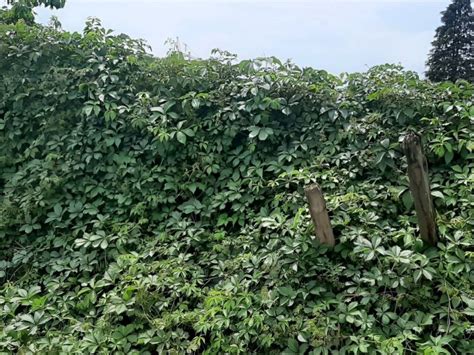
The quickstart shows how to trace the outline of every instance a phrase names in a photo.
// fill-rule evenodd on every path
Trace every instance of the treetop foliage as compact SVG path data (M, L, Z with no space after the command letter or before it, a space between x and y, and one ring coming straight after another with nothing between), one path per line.
M192 60L173 50L165 59L148 55L145 43L103 29L96 20L89 20L83 33L62 32L50 27L0 24L0 325L0 350L11 353L115 353L119 354L184 353L284 353L288 354L371 353L470 353L473 347L474 292L473 287L474 86L467 82L432 84L395 65L377 66L365 72L333 76L324 71L300 67L271 58L239 61L232 54L216 50L209 60ZM399 141L411 129L423 135L441 239L437 247L428 247L419 239L406 174L406 164ZM316 181L324 191L338 245L332 249L316 244L303 191L305 185Z
M6 0L6 3L11 6L7 8L0 9L0 22L9 23L13 24L20 20L22 20L29 24L34 24L35 20L35 15L33 11L34 7L42 6L59 9L65 7L66 0Z
M432 42L433 48L430 53L427 64L429 68L427 72L427 77L431 80L437 82L450 80L454 82L458 79L463 79L474 83L474 15L471 3L471 0L454 0L442 14L442 19L443 25L437 28L435 40Z

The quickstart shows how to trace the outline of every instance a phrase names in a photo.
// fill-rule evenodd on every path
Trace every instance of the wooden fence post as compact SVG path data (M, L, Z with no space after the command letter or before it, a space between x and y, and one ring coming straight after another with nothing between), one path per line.
M332 246L336 245L335 244L335 240L333 232L328 214L324 197L320 188L317 184L313 184L305 187L305 194L309 204L309 208L311 217L316 230L316 234L320 242L320 243Z
M408 166L408 173L410 190L413 197L420 230L421 238L432 245L436 245L438 239L435 218L435 212L431 196L429 182L427 161L423 151L420 136L410 131L405 137L403 143L403 149L407 158Z

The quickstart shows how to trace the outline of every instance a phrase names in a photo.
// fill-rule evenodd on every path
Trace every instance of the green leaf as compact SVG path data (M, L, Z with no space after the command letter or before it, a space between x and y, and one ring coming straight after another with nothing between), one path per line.
M306 343L307 341L304 336L300 333L299 333L297 337L297 339L299 342Z
M410 192L410 191L406 190L402 195L402 198L403 204L407 210L411 209L414 203L413 198Z
M291 110L289 107L285 107L282 109L282 113L288 116L289 115L290 115L292 111Z
M283 295L288 297L292 297L294 294L294 292L292 288L290 287L279 287L278 290L279 293Z
M288 342L288 348L294 353L298 353L299 347L297 340L293 339L289 339Z
M151 106L150 111L154 112L158 112L164 114L165 112L163 108L161 107L152 107Z
M414 273L414 279L415 283L418 282L418 281L420 278L422 274L422 270L416 270Z
M188 185L188 189L193 193L195 193L196 189L197 189L197 185L194 183L192 183Z
M260 128L258 127L254 127L252 128L251 129L249 134L249 138L255 138L258 134L259 136Z
M194 109L198 109L200 106L200 100L196 98L194 98L193 100L192 98L191 104Z
M85 106L83 110L83 111L86 116L90 116L94 108L93 106Z
M263 141L267 139L268 137L268 133L265 129L261 129L259 132L258 136L259 140Z
M337 119L338 115L338 112L335 110L329 110L328 112L328 116L331 121L333 122Z
M426 270L422 270L423 275L429 280L432 280L432 274Z
M187 140L186 137L186 136L183 132L179 131L178 130L176 137L177 135L177 139L181 144L185 144Z
M189 128L185 129L184 128L183 132L186 136L190 137L194 137L195 134L193 130Z
M449 164L452 160L454 156L454 153L451 151L447 151L444 156L444 157L446 164Z
M375 165L379 165L383 160L385 158L386 152L379 152L377 156L375 161Z
M63 210L60 204L55 204L54 207L54 211L57 216L61 215L61 214Z

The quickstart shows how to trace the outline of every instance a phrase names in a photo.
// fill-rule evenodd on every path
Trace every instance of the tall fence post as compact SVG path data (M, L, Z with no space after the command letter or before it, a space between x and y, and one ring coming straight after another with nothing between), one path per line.
M405 137L403 143L403 149L407 159L408 165L408 173L410 190L413 197L420 230L420 234L422 239L432 245L436 245L438 239L435 218L435 213L434 206L432 201L429 183L427 161L423 151L420 136L410 131Z
M311 217L316 231L316 235L321 243L331 246L335 246L335 240L333 232L328 214L324 197L320 188L317 184L313 184L305 187L305 194L309 204L309 208Z

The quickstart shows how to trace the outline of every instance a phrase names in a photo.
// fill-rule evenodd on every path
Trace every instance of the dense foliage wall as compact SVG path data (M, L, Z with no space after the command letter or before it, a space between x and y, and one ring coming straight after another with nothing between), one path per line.
M0 25L0 275L0 349L7 352L74 353L204 352L208 353L269 352L303 353L416 352L434 353L472 350L474 305L473 277L474 175L473 86L465 82L433 85L392 64L373 68L366 73L335 77L323 71L300 68L273 58L238 62L226 52L216 52L211 60L190 60L176 52L161 60L146 54L145 45L123 35L114 36L92 19L82 34L57 31L51 28ZM399 140L410 128L424 136L441 239L437 248L426 246L419 240ZM315 243L302 186L317 181L325 192L338 244L333 250Z

